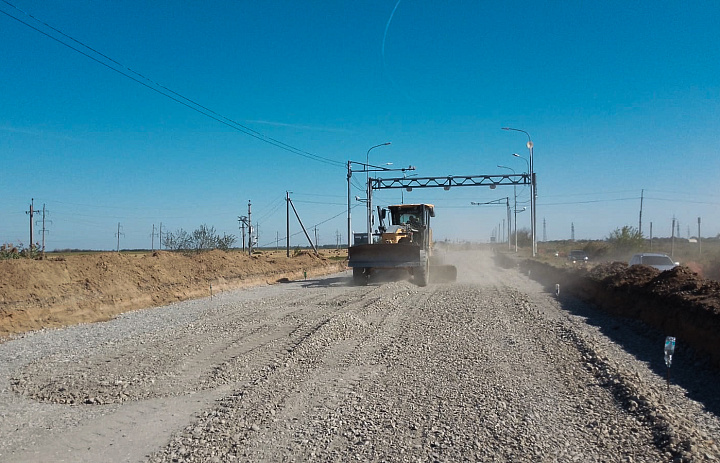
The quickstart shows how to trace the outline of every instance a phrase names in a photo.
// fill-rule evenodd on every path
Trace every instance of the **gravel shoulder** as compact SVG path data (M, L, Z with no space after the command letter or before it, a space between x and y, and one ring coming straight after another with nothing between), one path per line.
M680 373L669 389L653 355L662 359L662 345L654 345L660 334L607 317L576 301L555 297L518 272L493 266L490 253L476 252L449 256L459 267L459 282L419 288L407 281L373 282L367 287L351 287L349 274L223 293L214 297L128 313L108 322L34 332L0 345L0 461L429 461L709 461L720 458L718 406L712 393L719 383L718 373L698 367L691 373Z

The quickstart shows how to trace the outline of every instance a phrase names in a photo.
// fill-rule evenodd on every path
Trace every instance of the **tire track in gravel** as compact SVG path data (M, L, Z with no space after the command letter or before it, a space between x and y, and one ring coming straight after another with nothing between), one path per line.
M289 305L277 305L274 299L244 306L245 311L237 311L232 308L220 308L208 313L200 320L162 333L148 333L118 342L110 343L92 352L86 352L69 358L64 355L41 359L26 366L20 375L11 380L14 390L40 401L65 404L107 404L184 394L215 386L207 377L228 359L239 357L251 350L286 339L290 342L305 316L298 317L297 301ZM266 307L277 307L276 311L268 312Z
M370 287L362 290L358 297L340 296L343 309L305 337L296 347L283 365L277 365L251 384L226 399L203 419L189 427L172 441L170 446L152 457L150 461L170 461L176 458L191 458L199 461L232 456L254 460L312 459L314 448L323 434L317 432L319 424L324 424L329 414L353 392L359 384L383 373L373 361L374 353L395 336L400 327L396 308L388 308L387 301L394 299L407 305L410 285L406 283L396 283L392 295L387 295L387 287ZM210 429L220 429L209 443L197 436L207 436ZM374 292L382 293L376 298Z
M181 429L196 412L210 408L214 402L230 394L238 386L234 381L257 382L262 380L262 372L271 370L299 344L327 321L327 316L341 307L322 291L315 291L289 301L286 296L242 303L241 310L234 306L213 308L187 326L163 334L154 342L146 342L154 336L147 333L136 339L101 346L99 354L92 350L65 362L61 356L37 362L23 369L23 375L37 374L36 384L45 382L51 389L59 383L72 383L75 373L80 377L96 365L101 365L109 360L127 360L118 370L129 369L134 373L132 360L140 351L157 352L156 358L172 357L167 364L163 364L155 377L177 366L176 349L180 349L187 362L186 377L194 379L189 383L201 386L187 390L188 381L180 381L169 389L150 389L147 398L141 397L121 404L91 405L104 411L91 422L55 432L56 437L12 454L15 461L60 461L68 455L70 461L136 461L158 446L158 436L167 435L162 440L168 439L172 430ZM246 375L236 375L223 381L218 372L223 370L224 365L232 362L243 364ZM108 376L97 371L83 385L99 385ZM219 336L218 327L230 327L234 336ZM81 364L84 368L67 369L75 363ZM168 335L175 337L177 342L168 342ZM351 294L343 299L362 298ZM183 349L183 344L189 344L191 349ZM48 405L56 408L70 405ZM57 445L61 438L66 444ZM308 306L314 307L313 311L307 311ZM186 333L189 337L179 342ZM24 376L32 381L34 376ZM94 360L84 364L88 358Z

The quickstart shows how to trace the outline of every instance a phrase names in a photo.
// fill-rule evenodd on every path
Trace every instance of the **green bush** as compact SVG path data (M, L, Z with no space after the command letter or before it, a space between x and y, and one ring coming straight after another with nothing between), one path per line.
M642 234L637 228L626 225L611 232L606 241L613 247L615 252L620 254L629 252L642 250L646 241Z
M21 257L21 253L22 245L20 245L20 249L11 243L5 243L0 246L0 259L5 260L14 259L18 259Z
M187 252L201 252L215 249L228 250L232 247L236 240L235 235L227 235L219 236L213 227L209 227L203 224L197 229L191 233L179 228L175 233L168 233L163 239L163 244L167 250L171 250Z

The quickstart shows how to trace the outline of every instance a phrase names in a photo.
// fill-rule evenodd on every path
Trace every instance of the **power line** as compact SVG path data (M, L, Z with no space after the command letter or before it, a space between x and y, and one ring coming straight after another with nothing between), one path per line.
M615 199L597 200L578 201L574 202L547 203L541 203L538 205L545 206L565 205L578 204L599 203L635 200L639 199L639 197L634 197L630 198L619 198Z
M327 219L310 226L309 228L313 228L326 223L343 215L347 213L347 210L344 210L338 214ZM266 243L259 247L265 247L270 246L277 241L272 241L267 243ZM298 232L291 234L290 237L294 237L302 233L302 231L298 231ZM279 238L280 241L287 238L287 236ZM351 208L352 210L360 205L356 205Z
M295 200L292 202L299 203L313 204L332 205L337 205L341 206L346 204L344 203L337 203L325 202L315 201L299 200Z
M709 205L720 205L720 203L715 202L701 201L692 200L674 199L651 197L646 196L645 198L647 199L651 199L657 201L675 202L682 203L698 204Z
M0 10L1 13L42 34L49 38L126 77L147 88L207 117L254 138L292 153L315 161L344 168L345 163L302 150L256 131L214 111L193 100L178 93L156 82L133 70L95 49L40 20L10 3L6 0L0 0L9 6L59 34L122 68L128 72L119 69L77 48L5 11ZM133 74L150 83L144 82L128 73Z

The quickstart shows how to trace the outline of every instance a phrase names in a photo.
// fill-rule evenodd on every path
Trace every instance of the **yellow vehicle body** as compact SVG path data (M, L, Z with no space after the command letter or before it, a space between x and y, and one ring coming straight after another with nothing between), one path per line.
M353 270L353 276L356 284L365 284L370 275L377 269L392 269L405 268L414 276L418 285L423 286L428 284L430 265L429 261L432 253L432 232L430 226L430 218L435 216L434 211L434 206L430 204L404 204L388 206L386 210L390 212L391 230L387 230L382 224L386 212L381 215L381 231L375 243L356 245L349 248L348 255L348 264ZM454 281L456 270L452 267L451 276Z

